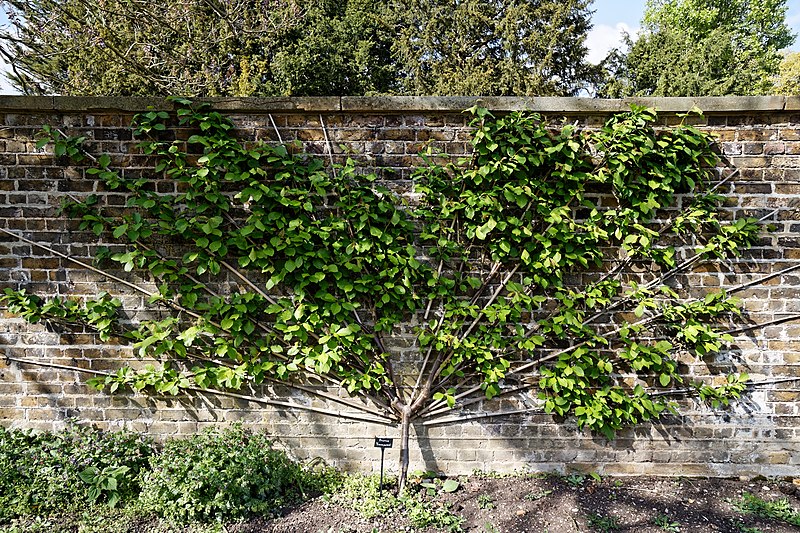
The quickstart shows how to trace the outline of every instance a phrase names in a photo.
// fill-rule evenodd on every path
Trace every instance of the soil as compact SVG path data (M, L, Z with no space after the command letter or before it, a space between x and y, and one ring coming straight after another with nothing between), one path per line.
M766 501L786 499L794 510L800 509L800 480L740 480L677 478L617 478L597 480L580 476L475 476L462 479L458 490L452 493L437 492L428 498L434 503L446 504L452 513L463 517L462 529L466 532L539 533L612 532L658 533L669 532L778 533L800 532L800 528L780 520L763 518L741 512L736 506L746 492ZM255 519L227 527L231 533L338 533L409 532L430 533L448 530L434 528L414 529L407 518L398 513L369 520L361 517L357 511L319 498L287 512L283 517L271 520Z

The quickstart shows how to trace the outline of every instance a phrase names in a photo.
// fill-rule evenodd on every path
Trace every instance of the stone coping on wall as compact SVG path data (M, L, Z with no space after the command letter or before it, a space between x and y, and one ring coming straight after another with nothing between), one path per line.
M485 97L463 96L434 97L408 96L347 96L343 97L288 97L206 98L197 100L213 103L215 108L231 112L263 113L278 112L319 113L343 112L388 114L414 112L458 112L478 104L495 111L531 110L536 112L565 114L610 113L628 110L631 103L654 108L663 113L682 113L696 107L709 114L782 112L787 111L800 111L800 96L752 96L640 98L612 99L546 97ZM164 98L124 97L17 96L0 96L0 111L11 111L27 113L46 112L76 112L109 111L137 112L150 109L165 110L174 108L173 104Z

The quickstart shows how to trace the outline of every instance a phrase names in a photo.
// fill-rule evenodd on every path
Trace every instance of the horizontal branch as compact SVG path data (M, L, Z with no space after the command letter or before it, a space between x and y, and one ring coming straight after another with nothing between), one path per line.
M431 405L428 409L423 411L420 416L423 418L428 418L453 410L449 407L441 407L445 401L443 400ZM525 385L511 388L500 391L494 398L498 398L499 397L530 389L532 385L527 384ZM486 400L485 394L481 396L467 401L459 403L459 408L463 408ZM475 392L482 389L472 390Z
M778 276L800 269L800 263L796 264L776 272L766 275L754 280L747 282L726 290L727 294L733 294L754 286L757 286Z
M438 419L428 420L422 423L423 426L430 426L454 423L458 423L475 420L513 415L534 413L539 414L544 414L544 410L528 409L516 410L500 411L492 413L484 413L472 415L443 417Z
M745 382L744 385L749 389L751 389L779 384L800 381L800 376L798 377L781 378L772 380L767 380L756 382ZM654 397L691 394L697 392L695 388L681 388L655 392L650 394L649 396Z
M355 413L303 405L292 402L288 402L218 390L193 387L186 387L181 389L186 391L226 396L271 406L302 410L340 418L391 426L395 426L395 421L373 413L374 418ZM111 377L115 374L106 372L41 361L22 359L6 356L5 359L16 363L80 372L103 377ZM292 384L286 383L280 384L291 388L295 388ZM305 391L315 395L311 389Z
M794 314L775 319L767 322L754 324L736 329L732 329L722 332L724 334L731 334L729 335L744 333L754 330L759 329L773 325L777 325L797 320L800 320L800 314Z

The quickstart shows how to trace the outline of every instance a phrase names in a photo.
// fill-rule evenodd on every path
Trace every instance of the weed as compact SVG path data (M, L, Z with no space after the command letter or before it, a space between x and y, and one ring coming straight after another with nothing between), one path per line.
M80 472L79 476L81 480L90 485L88 495L92 502L96 501L104 494L107 498L109 507L115 507L121 498L118 489L121 479L130 471L129 467L123 465L118 467L106 467L101 470L96 467L91 466Z
M501 533L500 529L496 527L496 526L489 522L488 522L484 524L484 531L487 533Z
M530 501L536 501L545 497L553 493L553 490L541 490L537 492L532 492L525 495L523 499Z
M586 479L585 475L575 474L570 475L563 478L571 487L576 488L582 486Z
M447 506L438 505L431 501L426 501L426 498L435 497L438 492L439 485L434 482L430 482L435 490L425 486L427 482L420 483L419 490L410 490L398 497L385 491L381 497L378 492L378 476L366 476L352 475L346 477L340 488L328 497L332 502L352 508L368 519L380 516L403 515L407 516L413 527L421 529L428 527L440 528L452 532L460 532L465 518L452 513Z
M492 497L487 494L480 494L477 498L478 506L482 509L493 509L495 506Z
M619 522L617 518L612 516L604 516L596 514L590 514L587 518L590 526L604 533L608 533L619 529Z
M669 516L665 514L660 514L654 518L653 523L664 531L671 533L678 533L680 530L680 524L677 522L673 522Z
M462 525L465 519L450 512L448 506L443 506L437 507L415 498L401 499L408 517L413 527L422 529L429 527L441 528L453 533L457 533L462 531Z
M425 489L428 495L432 497L436 495L437 492L442 491L448 493L452 493L456 491L461 487L460 482L452 479L446 480L436 477L432 478L423 478L417 482L420 488Z
M744 525L744 523L740 522L737 524L737 528L739 532L740 533L763 533L763 532L760 528L756 527L749 527Z
M790 506L788 500L783 499L772 501L767 501L749 493L744 493L741 500L733 503L737 510L745 514L752 514L758 517L782 521L795 526L800 526L800 512Z

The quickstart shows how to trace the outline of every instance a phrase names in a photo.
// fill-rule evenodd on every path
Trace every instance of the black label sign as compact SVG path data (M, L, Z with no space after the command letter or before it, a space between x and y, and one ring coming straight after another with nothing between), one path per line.
M383 437L375 437L374 447L379 448L392 448L393 444L393 438Z

